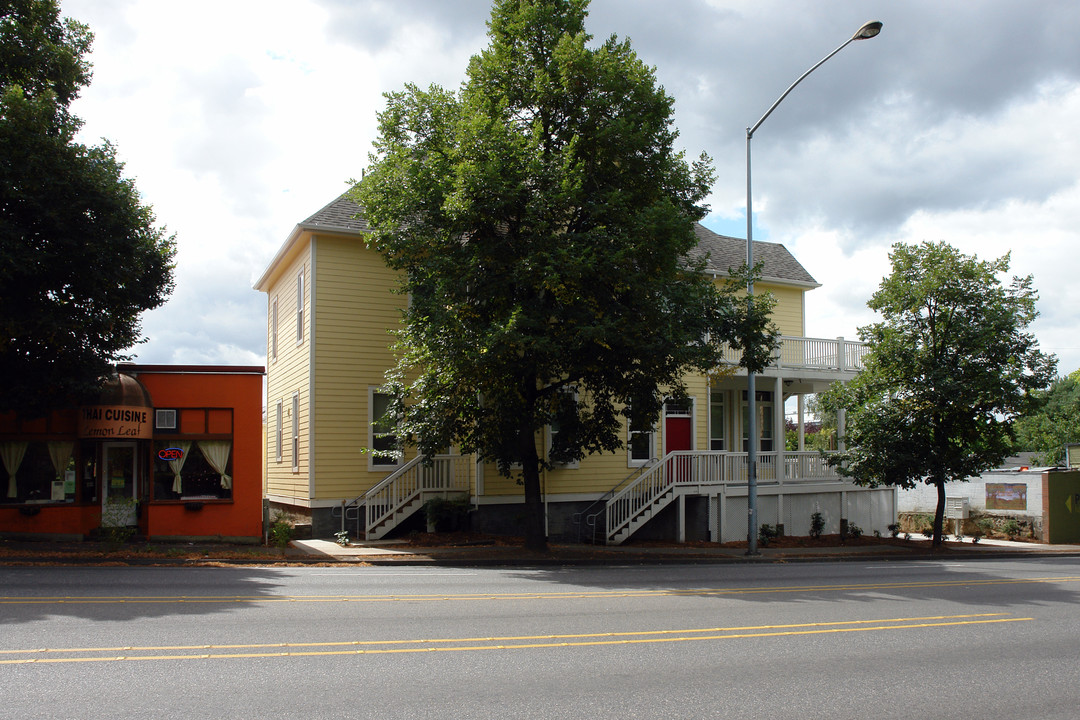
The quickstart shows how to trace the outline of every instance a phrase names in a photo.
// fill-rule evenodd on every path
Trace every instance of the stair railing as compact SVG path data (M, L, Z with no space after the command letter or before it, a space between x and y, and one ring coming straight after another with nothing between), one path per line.
M605 542L610 542L621 530L632 522L661 497L678 485L711 484L723 482L725 475L725 459L729 453L718 451L674 451L669 453L659 462L609 499L605 507Z
M582 543L583 527L589 527L587 537L591 543L596 543L598 533L596 523L597 518L605 512L605 505L612 496L628 483L643 473L658 462L658 458L651 458L642 465L633 469L626 477L583 510L572 515L571 522L577 526L578 532L577 542Z
M446 491L459 491L468 492L470 485L468 457L460 455L435 455L429 464L424 462L423 456L417 456L378 483L362 496L365 509L365 533L369 534L424 492Z

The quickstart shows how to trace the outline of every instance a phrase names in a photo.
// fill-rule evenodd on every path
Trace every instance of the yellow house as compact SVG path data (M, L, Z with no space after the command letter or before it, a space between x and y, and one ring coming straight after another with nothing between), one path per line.
M395 292L396 275L362 239L366 226L357 205L343 195L295 227L254 287L268 297L267 356L266 495L273 506L310 516L314 535L325 538L342 529L370 538L418 527L422 502L436 495L468 497L472 528L489 532L517 534L524 501L521 485L473 458L448 453L424 464L409 447L398 458L370 452L395 448L393 429L379 424L389 398L381 391L385 371L393 366L390 331L399 324L403 297ZM689 399L665 404L662 418L652 432L627 434L626 449L547 471L542 477L549 538L618 543L629 537L728 540L747 537L746 444L747 379L733 355L728 372L687 378ZM861 363L863 345L842 339L805 338L805 293L819 286L783 245L755 241L755 256L764 266L756 292L770 291L778 300L773 318L783 337L776 361L757 379L759 522L782 526L790 534L807 534L812 513L821 512L833 533L845 522L884 532L895 516L895 490L866 490L839 479L818 453L802 450L803 396L854 376ZM697 224L698 252L708 257L707 269L720 283L745 260L745 240L721 236ZM785 450L785 403L792 397L799 428L799 450Z

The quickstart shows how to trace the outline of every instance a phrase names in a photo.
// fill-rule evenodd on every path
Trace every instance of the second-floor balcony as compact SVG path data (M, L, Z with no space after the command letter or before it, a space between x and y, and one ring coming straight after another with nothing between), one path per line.
M781 336L779 347L774 356L774 360L770 367L783 370L818 371L824 373L854 374L864 368L863 361L868 351L865 343L847 340L843 338L830 339L787 336ZM741 351L727 348L724 354L724 361L733 365L738 364L742 356Z

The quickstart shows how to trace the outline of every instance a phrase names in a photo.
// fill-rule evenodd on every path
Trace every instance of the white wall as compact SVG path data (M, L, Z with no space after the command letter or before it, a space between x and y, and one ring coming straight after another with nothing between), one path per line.
M1042 474L1045 468L1035 468L1027 470L998 470L990 471L964 482L954 482L946 484L946 497L968 497L970 511L982 514L1010 516L1042 517ZM987 483L1027 484L1027 510L986 510L986 487ZM901 513L914 512L931 514L935 512L937 504L937 492L934 486L920 484L911 490L899 489L897 499L897 510Z

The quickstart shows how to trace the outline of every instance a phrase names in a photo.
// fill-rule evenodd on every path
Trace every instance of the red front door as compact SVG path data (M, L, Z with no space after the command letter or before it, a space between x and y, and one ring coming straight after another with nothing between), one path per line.
M678 451L688 451L692 449L691 438L691 418L683 416L669 416L665 418L665 448L666 452Z
M674 451L688 451L692 449L692 422L690 416L665 416L664 437L665 453L670 453ZM690 470L692 459L685 454L668 459L667 477L669 482L688 482L692 479Z

